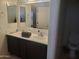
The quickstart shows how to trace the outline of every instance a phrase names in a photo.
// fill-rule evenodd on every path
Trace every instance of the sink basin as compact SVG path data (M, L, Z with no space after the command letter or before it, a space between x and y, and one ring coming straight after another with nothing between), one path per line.
M31 34L31 32L22 32L21 35L23 37L30 38Z

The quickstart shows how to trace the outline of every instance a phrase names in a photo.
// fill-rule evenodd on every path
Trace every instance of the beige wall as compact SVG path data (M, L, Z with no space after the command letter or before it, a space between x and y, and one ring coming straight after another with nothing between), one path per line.
M7 54L6 49L7 49L6 46L5 40L6 41L4 37L5 37L5 33L8 31L6 31L7 25L7 21L6 10L6 6L3 0L1 0L0 3L0 55ZM2 13L1 14L1 12L2 12Z
M7 33L11 33L16 32L17 27L17 23L9 23L11 24L7 24Z
M7 8L5 2L7 0L0 0L0 55L7 55L8 54L7 50L7 46L6 39L5 37L6 33L10 31L10 32L14 32L17 26L16 24L8 24L7 17Z
M44 28L48 27L48 23L49 13L49 7L37 7L37 16L38 28Z

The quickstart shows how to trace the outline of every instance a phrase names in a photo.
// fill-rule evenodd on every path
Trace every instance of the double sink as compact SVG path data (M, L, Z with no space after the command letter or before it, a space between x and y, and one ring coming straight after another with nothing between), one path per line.
M42 38L47 36L43 35L40 31L38 34L36 34L29 32L21 32L21 36L27 38L39 37Z

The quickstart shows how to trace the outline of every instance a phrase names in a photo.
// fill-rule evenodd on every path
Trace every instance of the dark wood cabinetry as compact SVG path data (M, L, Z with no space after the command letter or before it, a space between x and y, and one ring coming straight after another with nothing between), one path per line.
M46 59L47 57L47 45L46 45L39 43L28 40L23 39L15 37L8 35L7 35L8 49L8 50L10 53L11 54L21 57L23 59Z
M7 40L8 46L8 50L10 54L15 55L19 57L21 56L19 43L20 43L18 39L16 37L10 36L7 35Z
M27 43L26 45L27 41L26 40L20 39L20 43L21 53L21 57L24 59L28 59L27 56L28 55L27 52Z
M34 42L30 41L27 41L27 50L28 56L27 54L28 59L46 59L47 55L47 46L45 45Z

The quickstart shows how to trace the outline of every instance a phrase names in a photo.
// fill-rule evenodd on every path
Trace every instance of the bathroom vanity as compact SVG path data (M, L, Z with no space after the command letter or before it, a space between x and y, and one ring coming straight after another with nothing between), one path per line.
M49 11L50 7L49 9L49 1L46 0L42 1L37 0L39 1L30 2L30 1L26 3L23 3L19 1L18 0L17 5L13 6L7 6L8 16L8 23L12 23L15 22L17 23L17 27L16 27L15 31L18 31L18 32L13 33L9 33L5 36L7 37L8 51L11 55L14 55L22 58L23 59L47 59L47 51L48 39L48 35L44 35L46 34L46 31L43 30L48 30L48 25ZM26 30L28 31L32 31L30 35L30 33L28 34L19 31L26 31ZM12 13L11 11L12 10L16 13ZM42 29L41 31L38 29ZM43 31L44 33L44 34L42 33ZM14 31L10 31L13 32L14 32ZM30 37L28 36L31 35ZM13 17L10 17L11 16ZM37 32L39 33L36 33ZM26 37L27 36L29 37Z
M41 37L36 34L32 33L30 37L30 38L23 37L21 36L21 32L15 32L17 33L8 34L6 35L7 39L8 47L8 52L12 55L14 55L22 58L23 59L46 59L47 57L47 50L48 40L47 36L45 36Z

